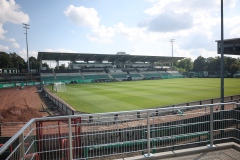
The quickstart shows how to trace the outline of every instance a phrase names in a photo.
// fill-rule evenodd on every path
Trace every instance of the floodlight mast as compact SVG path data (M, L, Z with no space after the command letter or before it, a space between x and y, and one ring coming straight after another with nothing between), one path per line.
M28 40L27 36L28 38L27 34L27 30L31 28L29 28L30 25L25 23L21 23L23 24L23 28L25 28L25 33L23 34L26 34L26 40L27 54L27 72L30 73L29 59L28 48Z
M224 26L223 22L224 24L223 19L223 0L221 0L221 103L224 103ZM224 105L222 105L221 108L221 110L224 110Z
M172 58L173 56L173 44L175 41L175 39L170 39L170 40L172 47ZM172 61L172 65L173 67L173 63Z

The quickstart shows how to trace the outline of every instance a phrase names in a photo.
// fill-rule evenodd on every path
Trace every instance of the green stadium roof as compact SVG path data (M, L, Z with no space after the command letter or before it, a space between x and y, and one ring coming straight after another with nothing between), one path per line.
M133 62L156 62L160 61L165 62L171 62L183 59L186 57L172 57L160 56L156 56L136 55L132 55L126 54L122 55L116 54L102 54L82 53L71 53L51 52L38 52L38 60L47 60L52 61L50 60L59 61L86 61L84 62L90 61L103 62L101 61L116 62L114 61L123 62L128 62L126 61Z

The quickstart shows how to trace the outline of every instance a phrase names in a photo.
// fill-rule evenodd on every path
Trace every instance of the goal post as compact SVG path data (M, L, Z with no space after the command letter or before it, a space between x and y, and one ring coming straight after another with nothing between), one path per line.
M65 83L59 82L55 83L53 85L53 90L57 92L66 92L66 87Z

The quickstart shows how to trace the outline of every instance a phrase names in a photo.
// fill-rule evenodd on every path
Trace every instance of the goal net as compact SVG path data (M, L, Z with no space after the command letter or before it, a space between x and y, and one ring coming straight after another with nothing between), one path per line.
M54 83L53 86L53 90L57 92L66 92L66 87L65 83L59 82L58 83Z

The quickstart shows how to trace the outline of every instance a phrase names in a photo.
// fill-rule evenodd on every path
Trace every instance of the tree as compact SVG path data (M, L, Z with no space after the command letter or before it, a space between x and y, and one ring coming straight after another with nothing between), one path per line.
M207 58L205 62L206 62L205 66L205 70L208 71L220 71L221 65L221 59L219 56L214 58L212 57Z
M49 70L51 68L49 66L45 61L42 65L42 67L46 67L46 70Z
M37 61L37 59L35 57L31 56L30 58L29 56L29 61L30 69L32 70L33 69L37 69L38 70L40 66L39 61Z
M186 71L186 70L182 68L178 68L178 71L181 73L185 73Z
M200 72L200 71L204 71L205 69L205 64L206 62L204 57L200 56L194 61L193 67L193 71Z
M230 71L232 72L230 72L233 76L233 74L238 73L236 72L240 70L240 62L235 61L237 62L232 63L230 67Z
M66 69L65 64L61 64L59 67L59 70L65 70ZM58 67L56 65L55 70L58 70Z
M9 55L10 54L8 54L5 52L0 52L0 68L14 68L14 64L13 64Z
M239 62L238 64L237 59L230 57L224 57L224 64L225 62L224 66L224 70L230 72L232 76L233 75L237 72L235 71L238 71L239 67Z
M14 52L13 53L9 53L9 56L13 64L14 68L21 69L26 67L26 63L25 63L24 59Z
M193 69L193 63L191 58L186 58L178 62L177 67L180 68L181 68L188 72L189 71Z

